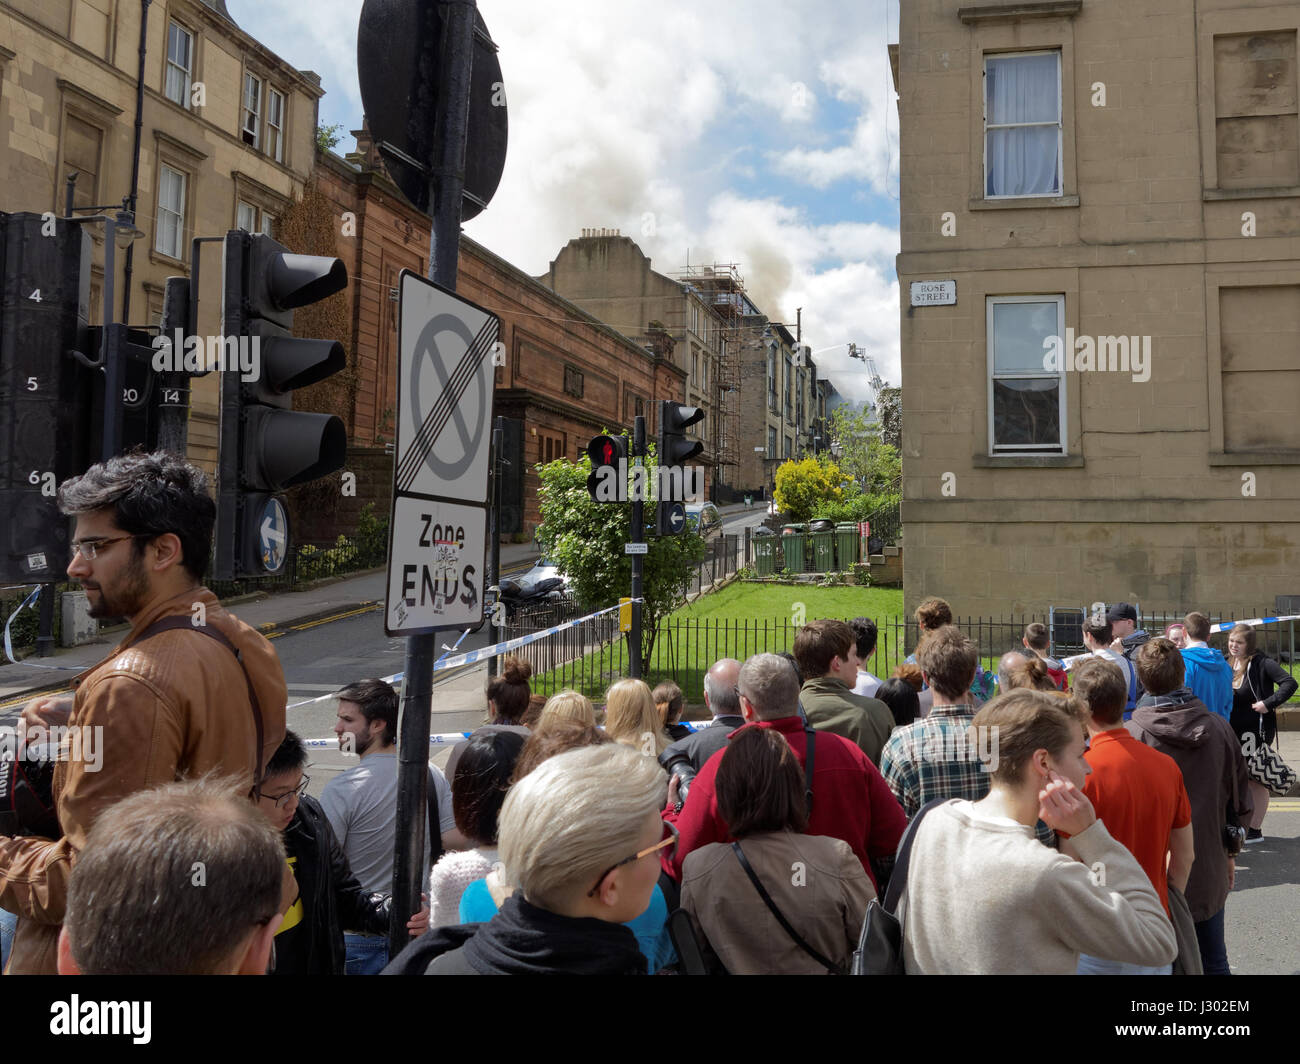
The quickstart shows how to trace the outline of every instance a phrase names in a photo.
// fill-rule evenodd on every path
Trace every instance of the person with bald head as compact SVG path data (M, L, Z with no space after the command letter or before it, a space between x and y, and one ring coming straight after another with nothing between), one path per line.
M705 763L718 751L724 748L731 733L744 724L736 689L741 663L733 658L723 658L714 663L707 672L704 682L704 699L713 716L712 723L669 745L658 758L668 774L678 776L678 798L684 803L692 782Z

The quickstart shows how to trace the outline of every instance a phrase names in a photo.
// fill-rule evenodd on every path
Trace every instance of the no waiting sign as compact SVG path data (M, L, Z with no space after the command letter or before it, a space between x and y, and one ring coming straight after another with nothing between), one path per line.
M494 355L500 327L496 316L408 270L399 279L399 358L397 440L390 532L385 628L389 635L422 634L440 629L472 627L483 622L483 583L486 570L488 474L492 415Z

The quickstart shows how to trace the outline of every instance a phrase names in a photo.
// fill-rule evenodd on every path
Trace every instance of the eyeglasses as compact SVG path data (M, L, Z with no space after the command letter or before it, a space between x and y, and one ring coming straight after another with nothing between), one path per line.
M145 533L111 538L91 539L80 541L72 541L71 546L70 557L74 562L79 552L87 561L94 561L102 549L118 542L140 538L152 538Z
M281 795L277 796L266 795L259 791L259 797L274 801L276 809L283 807L291 797L295 796L300 799L306 794L310 780L310 776L304 775L299 786Z
M743 694L740 690L738 686L733 686L733 691L737 697L737 699L744 698L747 700L752 701L748 695Z
M667 855L670 861L675 855L678 839L678 831L673 823L665 821L663 825L664 837L660 842L618 862L604 871L597 880L595 884L587 894L588 897L594 897L605 877L615 870L623 865L632 863L645 857L671 847Z

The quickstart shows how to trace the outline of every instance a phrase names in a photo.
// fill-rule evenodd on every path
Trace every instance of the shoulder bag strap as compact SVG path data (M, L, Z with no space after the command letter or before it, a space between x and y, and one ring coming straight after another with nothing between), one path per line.
M811 817L813 805L813 784L815 760L815 742L816 732L809 722L800 702L799 708L806 738L805 751L806 814Z
M833 974L843 974L843 970L807 943L790 924L779 909L753 870L738 842L733 841L731 846L739 862L763 901L787 934L797 946Z
M254 791L259 787L263 777L264 738L263 719L259 702L250 676L242 660L242 655L226 635L210 625L194 625L189 615L175 615L158 620L144 630L136 641L137 644L157 634L172 630L190 630L204 634L227 648L235 657L245 677L250 707L253 717L257 742L254 777Z
M928 812L950 799L944 798L937 798L930 801L919 810L908 826L901 840L894 868L889 880L882 906L887 911L894 914L906 884L911 849L919 825Z

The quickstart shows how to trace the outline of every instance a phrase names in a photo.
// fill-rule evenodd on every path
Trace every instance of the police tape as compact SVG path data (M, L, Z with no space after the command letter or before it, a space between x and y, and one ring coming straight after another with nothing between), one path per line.
M1210 625L1210 634L1229 631L1238 625L1246 625L1252 628L1264 625L1300 620L1300 614L1295 615L1286 615L1220 622ZM1079 662L1094 656L1091 652L1062 659L1063 667L1067 670L1072 670Z
M620 609L622 605L615 605L572 620L566 621L548 628L486 647L456 655L445 655L433 664L432 670L435 673L475 663L522 647L541 640L557 633L578 627L585 622ZM324 695L292 704L286 708L297 708L330 699L334 695ZM394 686L403 680L404 673L400 672L380 679ZM644 602L643 598L630 601Z
M438 746L458 743L468 739L472 736L473 732L453 732L449 733L434 733L429 736L429 742L431 746ZM327 738L314 738L301 740L304 746L311 748L325 748L338 746L340 742L339 736L332 736ZM680 722L692 732L697 732L711 726L712 722Z

